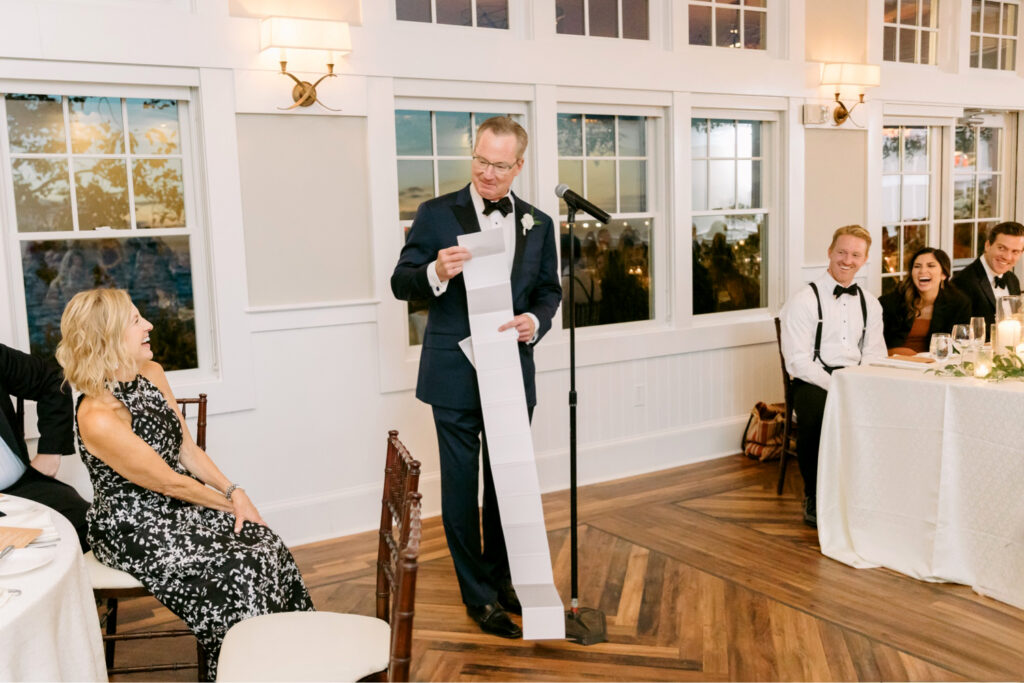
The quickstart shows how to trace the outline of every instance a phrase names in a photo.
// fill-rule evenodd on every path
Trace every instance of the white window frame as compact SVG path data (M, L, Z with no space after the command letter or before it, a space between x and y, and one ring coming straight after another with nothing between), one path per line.
M772 0L767 0L765 7L750 7L740 4L727 4L719 0L687 0L684 9L686 16L687 32L681 36L690 47L714 48L725 48L733 50L739 50L746 53L767 53L771 54L774 48L773 41L776 37L772 32L771 19L774 9ZM709 46L689 43L689 11L691 6L699 6L708 7L711 11L711 36L712 42ZM718 45L716 30L717 17L716 8L731 9L739 10L740 45ZM763 38L765 44L763 48L746 48L743 44L743 36L744 28L743 15L748 11L765 14L765 30Z
M980 17L979 32L972 31L971 16L974 0L968 0L966 9L967 23L965 24L967 65L971 70L995 72L1021 73L1021 29L1022 19L1021 12L1024 8L1019 0L989 0L995 2L999 2L1001 8L1006 5L1015 5L1017 9L1017 29L1014 35L1000 33L992 34L984 32L984 15ZM983 55L983 45L985 37L998 39L998 46L997 53L999 65L995 69L981 66ZM1012 69L1007 69L1002 66L1002 45L1005 40L1013 40L1015 44L1014 57L1015 64ZM973 37L978 37L978 66L972 65L971 41ZM1002 11L1000 17L1000 31L1002 22Z
M508 26L504 29L493 27L478 27L477 0L470 0L471 4L472 25L467 26L437 22L437 0L430 0L430 5L431 17L430 21L418 21L402 19L398 19L397 14L397 4L399 0L387 0L390 2L392 15L396 21L405 24L417 24L452 27L455 28L470 29L485 28L496 31L509 31L513 29L513 6L516 0L506 0L508 12Z
M627 38L623 36L623 0L616 0L617 12L617 36L613 37L607 36L591 36L590 31L589 0L583 0L584 34L576 34L560 33L557 29L557 23L553 30L554 34L560 37L593 38L612 40L620 40L641 41L650 44L655 41L654 26L658 25L654 21L655 7L659 0L648 0L648 35L646 39L634 38Z
M938 65L941 52L940 43L942 39L941 24L943 17L942 12L943 4L956 2L953 0L932 0L931 15L934 19L935 27L927 27L919 23L906 25L898 23L892 23L884 21L884 7L883 11L882 34L883 60L892 63L932 66ZM913 62L904 62L899 59L900 30L913 29L915 37L915 53ZM936 34L935 49L930 56L933 61L929 63L921 63L921 45L927 32ZM896 31L896 40L894 47L896 59L890 60L884 60L885 42L885 30L888 26ZM922 10L918 2L918 22L920 22ZM900 4L908 0L899 0ZM896 11L898 16L899 10L899 4Z

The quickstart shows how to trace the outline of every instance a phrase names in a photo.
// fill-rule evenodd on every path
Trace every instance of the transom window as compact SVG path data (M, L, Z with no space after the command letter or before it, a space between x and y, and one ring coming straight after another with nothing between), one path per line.
M691 120L691 184L693 279L693 313L697 315L716 312L759 308L767 305L767 284L762 274L767 258L767 233L771 214L766 187L766 147L768 123L764 121L699 117Z
M558 118L558 154L559 180L613 216L606 226L581 213L576 216L574 252L576 256L574 290L577 327L647 320L653 318L654 308L651 267L654 218L650 188L649 117L575 113L559 113ZM569 244L568 223L561 222L561 259L563 294L563 327L569 326L568 296ZM560 216L567 217L567 206L560 199Z
M556 31L560 34L647 40L649 36L649 0L556 0Z
M767 25L767 0L690 0L688 9L689 23L689 44L698 45L762 50L766 49Z
M910 258L919 249L933 242L938 217L934 201L938 163L938 156L933 149L931 128L925 126L885 126L883 130L882 142L883 226L882 253L882 293L890 292L908 271Z
M970 67L1003 70L1014 70L1016 65L1017 29L1019 3L1015 0L972 0L971 9Z
M509 29L508 10L508 0L396 0L396 16L398 20L488 28Z
M883 26L883 59L888 61L923 64L936 64L937 57L938 25L938 0L885 0Z
M995 224L1007 219L1003 213L1005 203L1000 196L1003 185L1003 158L1004 132L1003 128L980 125L960 125L955 128L955 145L953 163L953 253L954 265L959 268L965 266L982 252L988 232Z
M5 130L2 134L10 182L4 190L10 206L2 217L14 228L8 233L20 252L26 316L31 352L51 358L60 337L59 322L65 305L76 292L95 287L116 287L126 289L144 317L153 322L152 343L156 360L172 371L199 367L193 287L193 241L199 234L191 210L183 112L187 103L173 100L102 97L73 97L41 94L6 94L0 103Z

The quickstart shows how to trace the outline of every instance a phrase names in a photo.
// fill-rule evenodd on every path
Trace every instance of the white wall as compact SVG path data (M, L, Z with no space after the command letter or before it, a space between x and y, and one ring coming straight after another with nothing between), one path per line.
M265 0L5 0L0 6L0 90L171 87L186 89L196 107L211 276L209 298L216 331L218 365L201 376L174 381L177 392L207 391L211 397L210 452L229 476L246 486L290 543L375 527L386 430L394 426L423 465L427 512L439 510L437 455L429 409L412 396L417 354L404 345L403 305L393 300L386 283L400 247L393 112L396 97L515 102L524 105L533 141L522 193L550 214L558 211L551 189L557 181L555 112L563 102L653 107L661 111L664 136L660 198L656 321L609 330L582 330L579 336L580 476L587 483L736 452L748 409L756 401L782 398L771 316L812 267L820 266L819 243L834 225L863 219L877 236L874 153L885 106L911 106L949 116L964 106L1024 107L1024 89L1017 74L970 73L958 67L959 46L944 68L885 65L882 87L868 93L866 133L827 132L806 137L800 105L832 98L817 86L817 59L880 59L880 3L768 0L770 47L764 53L688 46L685 0L651 0L651 42L556 36L553 3L510 0L513 29L504 32L396 22L391 0L346 3L340 11L360 14L361 24L352 27L353 51L319 90L326 104L342 110L278 111L289 102L290 82L278 73L277 55L259 54L256 15L262 11L316 13L318 3ZM775 171L780 189L770 247L770 309L694 320L689 315L689 116L696 107L774 111L780 132ZM279 181L292 192L316 180L315 172L336 155L338 174L365 167L366 271L357 278L280 283L281 299L249 283L273 276L267 248L246 256L246 239L270 236L279 218L254 217L252 193L274 185L273 160L293 160L276 139L263 150L254 140L250 116L261 122L288 118L276 131L302 127L305 140L329 121L344 122L344 144L328 137L311 167L282 162ZM534 432L543 486L550 491L567 485L567 340L557 329L538 348L538 404ZM321 184L300 233L305 250L325 239L345 210L345 195L325 196ZM0 311L0 336L26 346L10 293L16 276L10 225L6 225L0 291L10 305ZM819 176L838 137L840 142L850 183L827 181ZM308 78L323 68L320 59L295 54L289 66ZM828 8L838 4L857 21L831 22ZM259 185L247 174L251 158L262 162ZM361 135L364 166L348 159Z

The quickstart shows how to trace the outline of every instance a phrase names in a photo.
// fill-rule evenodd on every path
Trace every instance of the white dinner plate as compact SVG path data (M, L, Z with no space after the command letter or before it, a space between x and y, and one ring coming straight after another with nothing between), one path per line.
M52 561L56 554L56 546L40 548L26 548L16 549L0 561L0 576L9 576L19 574L36 569L45 565Z

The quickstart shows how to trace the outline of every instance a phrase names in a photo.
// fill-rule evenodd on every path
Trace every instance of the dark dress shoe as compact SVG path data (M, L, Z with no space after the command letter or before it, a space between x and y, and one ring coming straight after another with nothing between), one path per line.
M511 582L506 582L497 590L498 598L497 596L498 603L506 612L518 615L522 615L522 607L514 588Z
M478 607L467 606L467 613L480 627L483 632L505 638L515 639L522 637L522 632L519 626L512 622L507 613L498 604L489 604Z
M817 528L816 505L816 500L814 496L810 496L805 499L804 503L803 520L809 526Z

